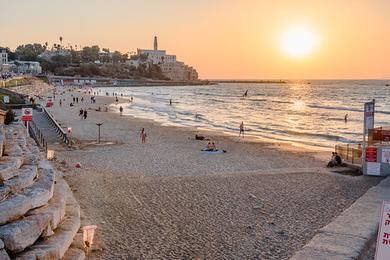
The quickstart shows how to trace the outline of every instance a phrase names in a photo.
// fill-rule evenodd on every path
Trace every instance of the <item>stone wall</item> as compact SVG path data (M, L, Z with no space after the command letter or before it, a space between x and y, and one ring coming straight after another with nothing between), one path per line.
M0 125L0 259L84 259L84 252L70 246L80 227L80 208L69 187L62 177L60 172L57 172L45 158L45 154L41 152L32 139L27 136L26 129L22 124L13 124L8 126Z

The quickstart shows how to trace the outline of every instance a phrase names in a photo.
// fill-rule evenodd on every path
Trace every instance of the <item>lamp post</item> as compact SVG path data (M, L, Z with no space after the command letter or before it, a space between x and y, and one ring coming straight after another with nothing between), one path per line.
M100 127L104 124L102 123L96 123L96 124L98 127L98 144L100 144Z

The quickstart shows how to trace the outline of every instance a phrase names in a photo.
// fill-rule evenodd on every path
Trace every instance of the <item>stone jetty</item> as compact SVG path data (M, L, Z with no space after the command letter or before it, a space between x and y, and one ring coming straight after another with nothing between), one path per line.
M62 177L61 173L55 170L35 143L27 134L26 129L21 123L8 125L0 125L0 259L84 259L84 252L77 248L73 248L71 245L80 227L80 208L67 183Z

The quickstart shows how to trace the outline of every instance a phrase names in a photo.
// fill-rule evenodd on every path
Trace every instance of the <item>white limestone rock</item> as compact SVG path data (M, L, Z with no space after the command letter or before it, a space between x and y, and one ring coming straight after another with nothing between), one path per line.
M3 181L11 178L17 175L17 174L16 170L20 168L22 164L22 158L20 157L13 157L5 156L0 158L0 180Z
M14 193L20 190L32 185L36 176L38 171L37 166L25 165L18 169L19 173L16 177L6 180L3 184L8 187L9 187L12 192Z
M5 247L9 252L16 253L23 251L27 247L33 245L48 225L50 220L50 215L46 214L35 215L29 216L21 220L15 221L6 225L0 227L0 239L2 239L5 245Z
M5 200L0 202L0 225L2 225L19 218L25 214L32 206L31 199L27 198L28 197L21 195L17 194L11 196Z

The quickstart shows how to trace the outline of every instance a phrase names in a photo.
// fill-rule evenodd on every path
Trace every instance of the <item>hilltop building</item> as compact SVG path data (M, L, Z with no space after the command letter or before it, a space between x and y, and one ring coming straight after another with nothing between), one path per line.
M156 36L154 36L153 50L147 49L137 49L137 59L131 59L126 62L127 64L138 67L140 63L141 64L154 64L159 65L164 76L172 80L179 81L189 81L198 80L198 74L196 70L192 67L187 65L183 62L177 61L176 55L171 55L167 54L165 50L158 50L158 41Z
M2 48L0 48L0 65L8 64L8 54L6 49Z

